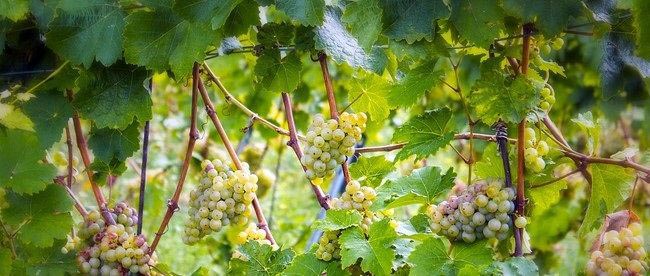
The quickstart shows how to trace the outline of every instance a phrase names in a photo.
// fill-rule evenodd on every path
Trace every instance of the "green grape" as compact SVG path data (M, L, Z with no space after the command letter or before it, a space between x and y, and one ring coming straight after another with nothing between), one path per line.
M555 38L552 42L552 48L555 50L560 50L564 45L564 41L563 39L558 37L559 38Z
M527 224L527 220L526 218L522 216L518 216L515 220L515 223L514 223L517 228L525 228L525 227Z

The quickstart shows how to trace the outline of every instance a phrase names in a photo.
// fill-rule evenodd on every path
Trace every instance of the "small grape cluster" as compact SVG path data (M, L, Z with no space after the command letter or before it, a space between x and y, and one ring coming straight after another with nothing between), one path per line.
M347 210L357 210L362 214L363 218L360 227L367 232L374 219L376 218L375 213L369 209L377 195L376 191L372 187L362 186L358 181L352 180L346 185L346 189L339 198L335 198L331 200L332 209Z
M256 175L249 172L248 165L244 162L244 169L233 171L221 160L217 159L213 161L206 160L201 164L202 174L198 187L190 192L190 206L188 213L190 217L185 226L183 241L187 244L195 244L203 237L213 232L219 231L225 226L230 224L241 225L248 223L251 212L251 203L255 197L258 179Z
M315 253L317 258L325 261L329 261L333 259L341 259L340 250L339 237L341 233L341 230L335 230L333 231L328 231L324 232L320 239L319 238L318 247Z
M306 137L307 143L304 154L301 159L301 163L307 168L306 174L309 179L318 179L328 176L332 174L336 166L345 162L346 158L354 154L354 146L361 138L366 125L367 116L363 113L352 114L345 112L339 115L339 121L332 119L326 121L322 115L316 115L308 130Z
M543 171L546 166L546 161L542 158L549 153L549 147L546 141L536 138L536 134L534 128L525 128L525 156L526 168L527 168L536 173Z
M275 249L280 248L276 245L272 245L270 241L266 239L266 233L263 229L259 229L256 225L251 223L243 230L237 233L234 241L235 245L240 246L250 241L254 241L263 244L270 245ZM248 261L248 258L239 251L236 248L233 252L232 258L242 259L240 260Z
M509 216L514 210L514 204L512 200L516 197L513 188L504 187L503 182L495 180L488 182L478 182L468 187L462 184L457 185L451 195L444 201L437 205L432 205L427 208L427 213L431 220L430 228L434 232L448 237L454 240L462 240L469 243L485 238L496 238L501 241L507 238L512 224Z
M550 111L551 107L555 102L555 97L551 89L547 87L543 87L545 88L542 88L541 93L542 99L539 105L539 108L546 112Z
M66 245L62 248L62 252L66 253L76 248L78 249L77 261L81 272L85 274L96 275L123 275L129 272L147 275L151 274L150 266L155 264L155 256L150 255L148 245L144 236L135 234L134 228L138 220L136 210L122 202L117 204L113 210L109 210L111 215L117 224L107 226L101 216L99 211L93 210L87 215L85 221L79 224L79 237L69 237Z
M641 231L642 231L641 223L635 222L617 231L611 230L604 233L600 250L593 251L590 259L587 265L587 275L644 275L648 269L648 265L645 260L646 252L643 246L644 242Z

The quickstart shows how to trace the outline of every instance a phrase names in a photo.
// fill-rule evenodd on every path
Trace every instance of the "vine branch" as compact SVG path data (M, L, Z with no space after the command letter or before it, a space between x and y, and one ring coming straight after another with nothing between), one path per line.
M242 170L243 168L235 150L231 143L223 126L215 111L214 106L200 78L197 78L198 88L207 112L219 135L227 151L235 166L238 170ZM266 232L266 239L270 241L272 245L276 243L263 213L256 194L253 198L252 204L258 221L258 227Z
M144 127L143 133L142 160L140 180L139 198L138 207L138 216L137 233L139 236L142 232L143 220L144 205L145 197L145 193L147 174L148 150L149 139L150 125L150 121L146 121Z
M191 108L189 138L186 151L179 175L179 177L174 194L167 204L167 210L163 219L155 235L155 237L150 247L149 253L154 252L162 236L166 231L168 223L175 212L178 211L178 202L182 191L189 167L189 165L196 140L199 138L199 132L196 125L196 121L198 93L198 82L200 79L198 62L193 65L192 79L193 77L192 88Z
M397 144L392 144L381 146L372 146L359 148L355 149L355 154L358 154L374 152L386 152L395 150L403 148L407 143L399 143ZM478 133L462 133L458 134L455 134L453 140L467 140L474 139L483 140L491 142L496 142L497 140L495 135L484 134ZM507 138L507 142L512 143L516 143L516 139L509 138L505 137Z
M69 189L72 185L73 175L72 176L73 170L73 149L70 131L69 127L69 123L68 123L65 128L66 138L66 145L68 154L67 175L67 180L66 184Z
M291 100L287 92L283 92L282 97L288 125L290 133L290 138L286 145L292 148L300 163L304 171L308 170L301 162L303 154L298 140L296 134L295 124L293 114ZM326 210L330 209L328 201L328 196L324 194L322 190L319 186L314 184L311 180L309 180L311 188L315 195L321 207Z

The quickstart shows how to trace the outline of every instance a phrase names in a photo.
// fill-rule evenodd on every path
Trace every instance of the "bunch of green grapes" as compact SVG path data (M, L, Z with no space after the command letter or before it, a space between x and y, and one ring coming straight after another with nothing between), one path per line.
M122 225L127 233L131 234L135 233L135 229L138 221L137 212L134 208L129 207L126 203L121 202L116 205L115 209L109 210L109 212L113 219L117 224ZM80 222L78 226L79 232L79 237L83 240L91 239L95 235L103 231L106 225L99 211L93 210L89 212L84 221Z
M549 147L546 141L540 139L536 139L536 134L534 128L525 128L525 156L526 168L527 168L536 173L541 172L546 166L546 161L542 158L549 153Z
M462 240L469 243L485 238L495 238L499 240L507 239L512 223L509 215L514 211L514 205L512 201L515 197L515 192L512 188L504 187L503 182L496 180L488 182L478 182L468 187L462 184L457 185L454 189L454 193L438 205L432 205L427 208L427 215L431 218L430 228L435 233L443 235L453 240Z
M149 254L149 249L144 236L127 232L123 224L108 225L103 230L92 237L92 242L86 247L78 252L77 260L80 270L83 274L98 275L124 275L128 273L139 273L145 275L151 274L150 267L155 264L155 258Z
M644 242L642 235L642 227L640 223L635 222L619 230L610 230L603 235L600 249L592 252L591 257L587 265L587 275L644 275L648 269L648 265L645 260L646 256L646 252L643 246Z
M341 259L340 250L339 237L341 233L340 229L334 231L328 231L324 232L320 239L319 238L318 247L315 253L318 259L325 261L329 261L335 259Z
M339 198L335 198L331 200L332 209L351 210L358 210L362 215L364 217L360 226L366 233L370 225L376 218L376 214L369 209L377 195L376 191L372 187L362 186L358 181L352 180L346 185L346 189Z
M366 125L367 116L363 113L352 114L344 112L339 117L339 121L332 119L326 121L322 115L316 115L308 130L306 137L307 141L304 154L301 159L301 163L307 168L306 174L309 179L319 179L331 175L334 171L335 167L345 162L348 157L354 154L354 146L361 138Z
M550 111L551 107L555 102L555 97L553 92L549 87L546 87L542 88L541 93L542 99L540 103L539 108L548 113Z
M274 251L279 248L277 245L272 245L270 241L266 239L266 233L263 229L259 229L255 224L251 223L242 231L238 232L235 238L234 242L236 246L240 246L250 241L254 241L259 243L268 245L273 246ZM242 259L240 260L248 261L248 258L239 251L236 248L233 252L232 258Z
M190 206L188 213L190 218L185 225L183 240L186 244L195 244L203 237L213 232L219 231L225 226L230 224L241 225L248 223L251 213L251 205L258 187L257 183L258 179L256 175L249 172L248 165L244 162L244 169L233 171L221 160L217 159L213 161L206 160L201 164L202 174L198 187L190 192Z

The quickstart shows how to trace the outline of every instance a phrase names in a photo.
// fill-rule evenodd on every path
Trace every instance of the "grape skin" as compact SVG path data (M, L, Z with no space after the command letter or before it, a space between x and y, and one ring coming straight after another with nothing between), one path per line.
M640 223L636 222L630 224L626 227L622 228L618 231L612 230L605 232L602 238L602 243L599 249L592 252L589 262L587 264L587 275L644 275L648 269L648 265L645 259L646 253L643 244L642 227Z
M460 240L470 243L485 238L496 238L500 240L507 238L512 224L509 216L514 210L513 200L515 196L514 189L503 187L502 181L490 181L488 182L478 182L468 187L461 185L454 186L454 193L438 205L430 205L427 209L427 214L430 219L430 228L434 233L446 236L452 240Z

